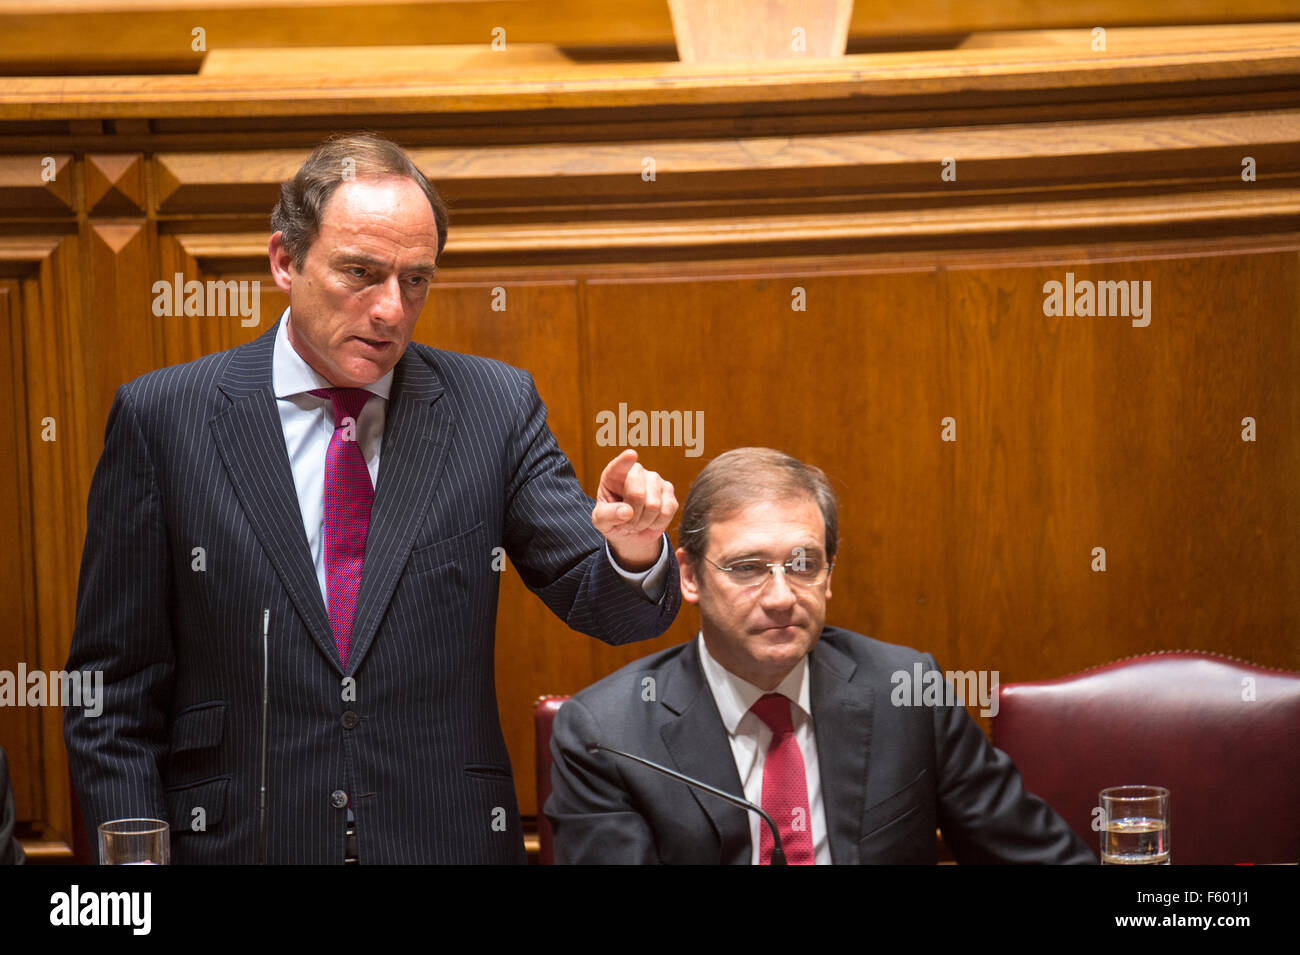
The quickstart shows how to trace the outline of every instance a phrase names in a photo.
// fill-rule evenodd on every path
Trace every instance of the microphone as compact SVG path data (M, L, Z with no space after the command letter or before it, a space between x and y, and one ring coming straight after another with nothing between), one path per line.
M269 701L269 656L268 652L269 622L270 611L267 607L263 610L262 627L262 702L261 725L260 774L260 800L258 813L256 851L256 864L266 865L266 830L268 798L267 792L269 723L268 719Z
M777 827L769 814L756 804L642 757L609 747L595 741L586 741L586 749L591 753L603 751L629 759L694 788L704 791L731 804L759 814L769 827L773 838L773 848L770 865L787 865Z

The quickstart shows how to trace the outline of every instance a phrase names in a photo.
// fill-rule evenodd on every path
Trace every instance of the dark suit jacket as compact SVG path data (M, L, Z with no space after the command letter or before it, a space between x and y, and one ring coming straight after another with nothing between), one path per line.
M0 865L21 864L25 863L25 853L20 842L14 835L16 820L15 803L9 775L6 751L0 746Z
M493 570L493 547L502 546L525 583L569 626L615 644L654 637L670 625L678 606L677 567L672 561L665 595L656 605L615 573L589 517L592 506L545 422L545 410L527 373L494 361L411 344L395 368L347 671L342 670L310 555L271 382L275 326L252 343L144 376L119 389L107 425L105 447L93 480L69 669L104 670L104 711L97 719L69 707L64 724L71 766L92 841L101 820L142 815L170 820L174 862L251 862L254 858L260 736L262 608L271 608L268 860L275 862L341 863L347 796L355 813L361 863L522 862L524 855L511 768L498 720L494 681L494 629L500 574Z
M990 744L962 706L896 707L890 703L891 674L921 660L925 669L938 669L932 656L828 626L810 654L810 694L830 849L834 863L935 864L937 826L959 863L1085 863L1097 861L1066 823L1041 800L1025 791L1011 759ZM619 757L586 751L585 741L592 740L648 758L742 797L743 791L727 735L692 640L624 667L565 702L556 715L552 739L552 793L544 809L554 825L556 862L749 864L752 846L747 812ZM653 686L654 700L642 700L647 687Z

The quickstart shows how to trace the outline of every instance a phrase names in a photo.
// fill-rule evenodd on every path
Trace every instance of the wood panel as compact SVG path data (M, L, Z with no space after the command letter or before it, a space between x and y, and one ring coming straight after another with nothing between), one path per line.
M11 73L194 71L199 68L204 54L194 48L192 29L203 26L205 50L301 46L428 44L490 44L498 29L507 43L541 43L597 51L608 58L622 48L644 57L675 58L674 35L667 0L618 0L618 16L611 16L607 0L352 0L348 3L290 0L189 0L164 3L157 0L48 0L34 8L28 0L1 0L0 5L0 60ZM1008 4L1000 0L975 0L957 5L945 0L920 0L905 4L855 0L848 32L860 45L888 45L889 40L921 38L933 44L955 45L970 31L1011 31L1163 24L1224 23L1294 19L1297 13L1291 0L1189 0L1172 7L1157 0L1082 0L1066 5L1046 0Z
M5 280L0 282L0 366L5 370L4 386L0 393L0 455L14 465L0 470L0 500L3 504L3 525L12 529L0 551L0 580L7 582L0 597L0 613L8 624L0 638L0 668L25 703L26 685L17 683L17 666L20 662L33 670L37 669L37 601L34 573L33 513L27 476L30 472L29 447L33 422L28 413L24 371L25 347L20 290L17 281ZM10 763L17 818L27 823L40 818L43 799L44 775L41 771L40 722L39 710L0 705L0 738ZM39 427L34 439L40 441Z
M1200 648L1294 669L1300 664L1300 595L1294 586L1300 543L1296 481L1300 447L1293 427L1300 404L1296 253L1171 259L1148 257L1012 269L976 265L906 274L815 275L657 282L592 281L588 291L588 461L592 460L595 410L607 408L703 410L707 449L700 460L660 447L645 454L683 490L705 460L730 447L755 444L778 447L827 469L841 494L843 543L829 619L884 639L933 650L945 666L999 670L1004 681L1045 678L1152 649ZM1155 315L1144 329L1123 318L1045 317L1043 283L1069 271L1078 279L1151 281ZM592 678L640 655L638 648L591 650ZM1240 440L1245 416L1272 423L1268 442ZM697 624L686 610L665 644L686 639ZM807 292L808 312L790 311L795 286ZM955 418L957 442L940 441L941 421ZM1107 549L1106 573L1090 568L1096 546ZM628 327L655 328L653 335L627 335Z
M161 129L205 130L161 121L190 119L402 115L429 113L454 117L468 114L667 106L717 116L717 107L765 104L767 110L792 116L831 110L844 113L1001 104L1021 106L1047 99L1067 105L1087 98L1125 101L1146 87L1157 87L1167 99L1203 90L1254 92L1264 89L1295 91L1283 78L1295 76L1300 58L1300 24L1279 23L1255 30L1213 27L1181 29L1167 39L1150 29L1122 44L1122 52L1095 52L1082 36L1076 49L1025 47L951 49L851 55L825 60L781 61L756 72L752 64L640 63L564 64L464 73L421 70L376 81L363 69L351 70L344 61L332 75L283 76L270 69L236 79L226 76L18 76L0 83L0 119L29 121L63 118L85 121L149 119ZM524 113L531 120L554 118Z
M5 391L6 438L17 482L6 497L13 521L3 547L6 618L11 622L0 637L0 668L14 673L22 663L29 673L63 669L73 622L75 584L84 529L85 501L96 444L86 439L81 411L85 404L81 356L74 317L79 309L81 270L77 241L69 236L38 236L0 239L0 271L16 277L3 283L7 367L12 371L11 387ZM48 695L44 707L0 712L3 730L0 740L10 752L20 826L32 855L68 856L71 851L71 814L67 765L62 736L62 709Z

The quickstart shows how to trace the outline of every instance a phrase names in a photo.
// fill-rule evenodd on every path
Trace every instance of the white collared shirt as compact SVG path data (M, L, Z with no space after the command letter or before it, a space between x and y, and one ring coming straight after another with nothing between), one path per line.
M727 670L710 653L701 633L696 637L702 669L727 732L745 797L752 802L762 806L762 784L765 756L772 739L772 731L750 708L767 692ZM819 763L811 711L808 663L804 656L773 692L782 694L792 701L791 713L795 739L803 757L809 801L809 821L816 864L832 864L820 783ZM760 827L767 825L756 813L749 812L752 864L759 865Z
M287 307L281 316L273 349L272 382L307 539L323 599L328 601L323 542L324 502L324 472L327 449L335 429L332 399L309 394L310 390L334 387L302 358L288 339L289 314ZM395 370L364 388L378 398L370 398L358 415L353 433L367 464L373 488L377 485L386 412ZM665 540L658 562L645 572L634 573L617 566L606 544L607 558L619 575L637 585L655 602L662 596L666 581L669 546Z

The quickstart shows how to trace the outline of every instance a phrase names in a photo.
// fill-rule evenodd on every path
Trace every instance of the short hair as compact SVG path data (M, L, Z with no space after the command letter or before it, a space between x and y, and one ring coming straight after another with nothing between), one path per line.
M281 232L283 246L293 259L294 267L301 271L305 258L319 231L323 209L339 185L353 179L404 178L416 182L430 203L437 227L437 251L434 263L440 257L447 238L448 210L442 197L400 146L377 134L363 132L350 134L336 134L316 147L291 180L281 184L280 197L272 212L270 221L272 232Z
M791 456L770 448L747 447L727 451L710 461L692 483L683 505L679 536L681 546L694 560L702 558L708 545L708 527L713 520L725 520L755 500L780 500L802 496L811 497L821 512L825 527L826 559L832 562L837 549L837 498L824 472Z

